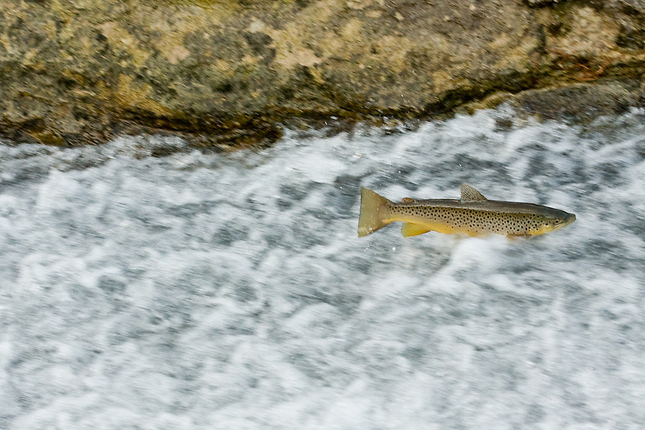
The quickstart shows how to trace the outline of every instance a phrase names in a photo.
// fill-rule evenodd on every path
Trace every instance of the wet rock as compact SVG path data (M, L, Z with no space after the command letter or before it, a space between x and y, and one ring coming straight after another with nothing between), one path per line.
M520 94L513 99L513 104L522 111L531 114L535 114L545 119L551 119L587 121L602 115L620 114L625 112L630 107L642 104L638 97L639 85L636 81L613 81L590 84L574 84L560 88L550 89L529 90Z
M417 0L236 1L186 0L98 2L0 0L0 137L56 145L75 145L104 142L118 134L170 132L189 137L193 145L215 147L268 144L282 136L281 124L318 125L333 117L342 125L360 120L382 125L388 121L426 118L459 110L493 106L527 90L557 88L555 97L570 100L581 94L577 84L611 80L640 79L645 70L643 38L645 18L642 2L629 0L587 2L502 0L492 3L467 0L432 2ZM620 98L621 107L642 104L643 87L631 85ZM612 92L596 97L601 106ZM573 84L574 90L561 90ZM541 104L532 102L530 110Z

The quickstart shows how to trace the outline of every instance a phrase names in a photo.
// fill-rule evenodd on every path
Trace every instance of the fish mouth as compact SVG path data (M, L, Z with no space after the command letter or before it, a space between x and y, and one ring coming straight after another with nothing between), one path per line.
M571 213L567 213L562 224L557 227L560 228L561 228L566 226L572 223L576 220L576 215Z
M558 230L572 223L576 220L576 216L573 214L564 212L564 216L559 217L560 223L555 223L551 225L552 227L550 231Z

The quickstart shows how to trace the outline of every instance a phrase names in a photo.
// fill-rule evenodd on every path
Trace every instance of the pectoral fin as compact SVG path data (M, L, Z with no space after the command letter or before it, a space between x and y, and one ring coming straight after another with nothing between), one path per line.
M426 226L418 224L413 223L405 222L402 226L401 232L404 237L409 237L418 235L426 233L432 230Z

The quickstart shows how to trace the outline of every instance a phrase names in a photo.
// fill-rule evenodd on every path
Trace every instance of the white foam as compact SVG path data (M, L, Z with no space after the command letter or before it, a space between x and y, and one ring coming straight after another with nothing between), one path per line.
M269 151L216 154L190 150L180 138L125 137L100 147L62 149L30 145L0 146L0 408L0 428L174 428L291 428L295 429L418 428L491 428L638 427L645 419L642 403L645 369L643 361L645 257L643 111L636 111L586 126L516 121L510 129L500 129L496 122L514 118L507 106L388 135L366 127L350 135L299 138L291 131ZM458 238L432 233L406 239L391 225L365 238L356 238L360 186L370 187L390 198L456 198L460 183L468 182L490 198L544 203L576 213L578 221L565 229L531 240ZM150 157L158 149L181 151L165 158Z

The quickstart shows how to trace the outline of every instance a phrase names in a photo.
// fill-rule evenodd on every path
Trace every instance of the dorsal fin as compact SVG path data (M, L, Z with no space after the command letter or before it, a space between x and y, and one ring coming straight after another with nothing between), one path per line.
M416 202L416 200L412 198L409 197L405 197L401 199L401 203L411 203Z
M461 201L475 201L488 200L482 194L470 185L463 183L460 188L461 192Z

